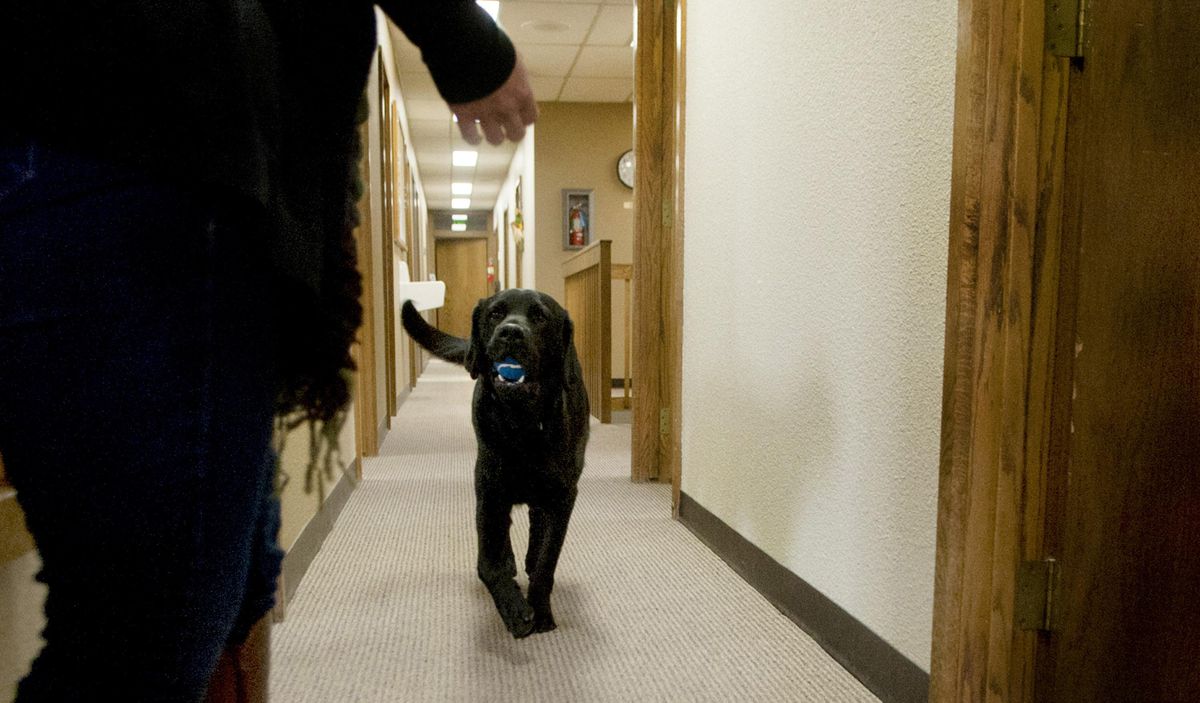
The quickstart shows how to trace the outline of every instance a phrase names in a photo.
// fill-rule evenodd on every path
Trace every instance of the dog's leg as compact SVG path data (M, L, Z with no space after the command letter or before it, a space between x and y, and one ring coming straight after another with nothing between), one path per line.
M509 505L480 501L477 506L477 527L479 546L477 569L479 577L491 594L501 618L512 635L517 638L528 636L534 629L534 614L515 580L516 566L509 534L511 523Z
M529 505L529 512L530 534L528 542L528 547L525 557L525 573L531 578L536 569L541 548L540 547L544 539L546 522L544 510L533 505Z
M531 536L529 552L526 559L527 572L530 576L529 601L534 613L534 632L546 632L556 629L556 624L552 612L550 598L554 583L554 576L559 558L565 539L575 497L573 493L570 497L550 504L530 507Z

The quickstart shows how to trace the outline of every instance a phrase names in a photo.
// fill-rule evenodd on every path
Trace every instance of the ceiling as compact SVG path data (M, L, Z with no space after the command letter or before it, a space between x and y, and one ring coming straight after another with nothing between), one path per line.
M498 20L515 44L526 65L536 99L540 102L631 102L633 89L633 0L501 0ZM496 202L514 152L514 144L469 146L462 138L448 108L441 99L417 49L393 25L391 35L413 146L429 209L434 210L451 209L451 182L472 182L471 210L491 210ZM453 150L475 150L479 152L476 167L452 166Z

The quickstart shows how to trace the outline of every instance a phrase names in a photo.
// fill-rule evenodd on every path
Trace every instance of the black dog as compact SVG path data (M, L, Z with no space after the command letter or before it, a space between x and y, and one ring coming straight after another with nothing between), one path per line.
M464 365L476 381L473 404L473 420L478 446L475 476L478 575L487 587L508 630L517 638L556 628L550 604L554 575L576 496L588 437L589 405L573 340L573 326L565 310L550 297L537 291L513 289L480 301L474 309L470 341L449 335L427 324L408 301L403 304L403 325L414 340L440 358ZM509 534L511 508L519 503L529 505L530 539L524 566L529 577L528 602L515 581L516 567Z

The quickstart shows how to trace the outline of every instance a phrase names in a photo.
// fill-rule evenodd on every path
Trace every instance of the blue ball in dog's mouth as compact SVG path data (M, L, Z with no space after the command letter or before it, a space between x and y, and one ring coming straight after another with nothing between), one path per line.
M525 379L525 372L521 364L514 359L510 357L500 362L495 362L493 366L499 380L509 383L523 383Z

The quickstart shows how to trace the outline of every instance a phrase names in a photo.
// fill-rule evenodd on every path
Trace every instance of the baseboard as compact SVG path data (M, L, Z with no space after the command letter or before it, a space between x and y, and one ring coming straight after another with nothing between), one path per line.
M286 610L286 605L290 602L312 562L316 557L354 489L355 483L350 477L357 474L357 459L344 471L318 511L308 522L284 557L280 577L274 621L282 621Z
M686 494L681 494L679 520L778 609L797 624L838 662L884 702L927 702L929 693L929 675L850 614L798 576L787 569L739 534Z

